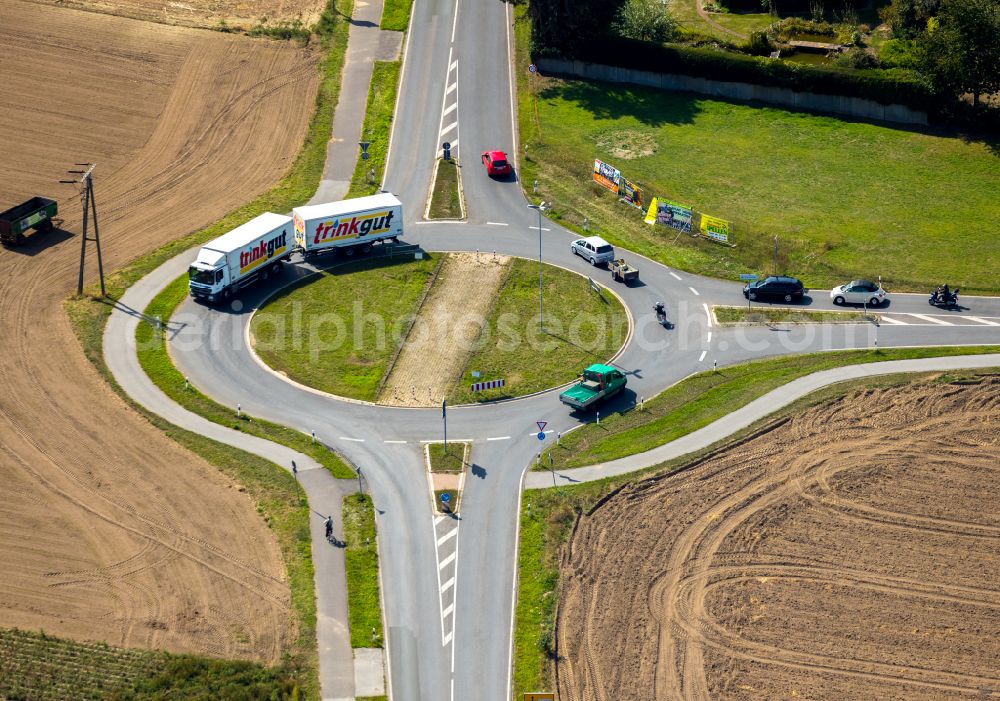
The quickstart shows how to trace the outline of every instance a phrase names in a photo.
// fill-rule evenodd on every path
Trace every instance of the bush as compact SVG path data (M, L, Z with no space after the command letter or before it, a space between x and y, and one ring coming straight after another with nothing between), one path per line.
M742 51L748 54L758 56L769 56L774 50L774 46L768 37L766 32L758 31L752 31L746 43L740 47Z
M880 61L884 67L912 69L917 67L919 63L918 49L916 41L903 39L889 39L882 44L879 54Z
M597 41L587 42L578 49L576 58L584 61L646 71L687 75L712 79L788 88L796 91L864 98L884 104L902 104L917 109L930 109L935 103L931 89L916 73L902 69L857 71L834 67L821 67L720 51L716 49L678 45L658 45L617 37L607 37Z
M678 22L668 10L666 4L656 0L627 0L620 10L614 24L615 31L621 36L637 40L661 43L676 38Z
M855 47L841 53L837 56L834 63L838 66L858 70L872 69L879 67L879 62L877 56L868 50L860 47Z

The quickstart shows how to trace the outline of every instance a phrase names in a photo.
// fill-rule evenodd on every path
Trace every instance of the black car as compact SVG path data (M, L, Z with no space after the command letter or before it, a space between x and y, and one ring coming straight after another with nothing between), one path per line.
M748 283L743 291L745 297L752 300L763 299L775 299L790 302L802 299L804 292L803 284L797 278L782 276L772 276L764 279Z

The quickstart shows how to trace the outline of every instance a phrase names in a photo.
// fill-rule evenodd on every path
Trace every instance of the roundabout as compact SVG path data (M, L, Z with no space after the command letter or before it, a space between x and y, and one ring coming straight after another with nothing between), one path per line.
M630 335L629 314L615 293L570 270L527 260L497 254L421 253L336 264L277 289L250 318L247 341L260 361L280 376L328 395L389 406L430 407L445 399L451 405L479 403L539 393L573 381L583 366L616 358ZM539 327L539 296L546 302L547 316Z

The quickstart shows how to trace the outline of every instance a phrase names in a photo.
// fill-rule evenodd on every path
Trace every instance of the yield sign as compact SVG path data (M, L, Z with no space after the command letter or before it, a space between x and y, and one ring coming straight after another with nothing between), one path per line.
M536 425L537 425L540 432L544 432L545 427L548 423L545 421L536 421Z

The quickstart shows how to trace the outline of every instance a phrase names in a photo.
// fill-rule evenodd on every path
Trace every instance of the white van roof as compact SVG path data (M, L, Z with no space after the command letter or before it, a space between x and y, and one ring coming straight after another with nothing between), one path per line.
M381 193L375 195L313 205L308 205L294 208L293 212L305 221L316 219L335 217L353 212L401 205L399 199L391 193Z
M291 217L270 212L266 212L245 223L223 235L205 244L205 248L226 252L231 252L250 243L259 237L271 231L292 223Z

